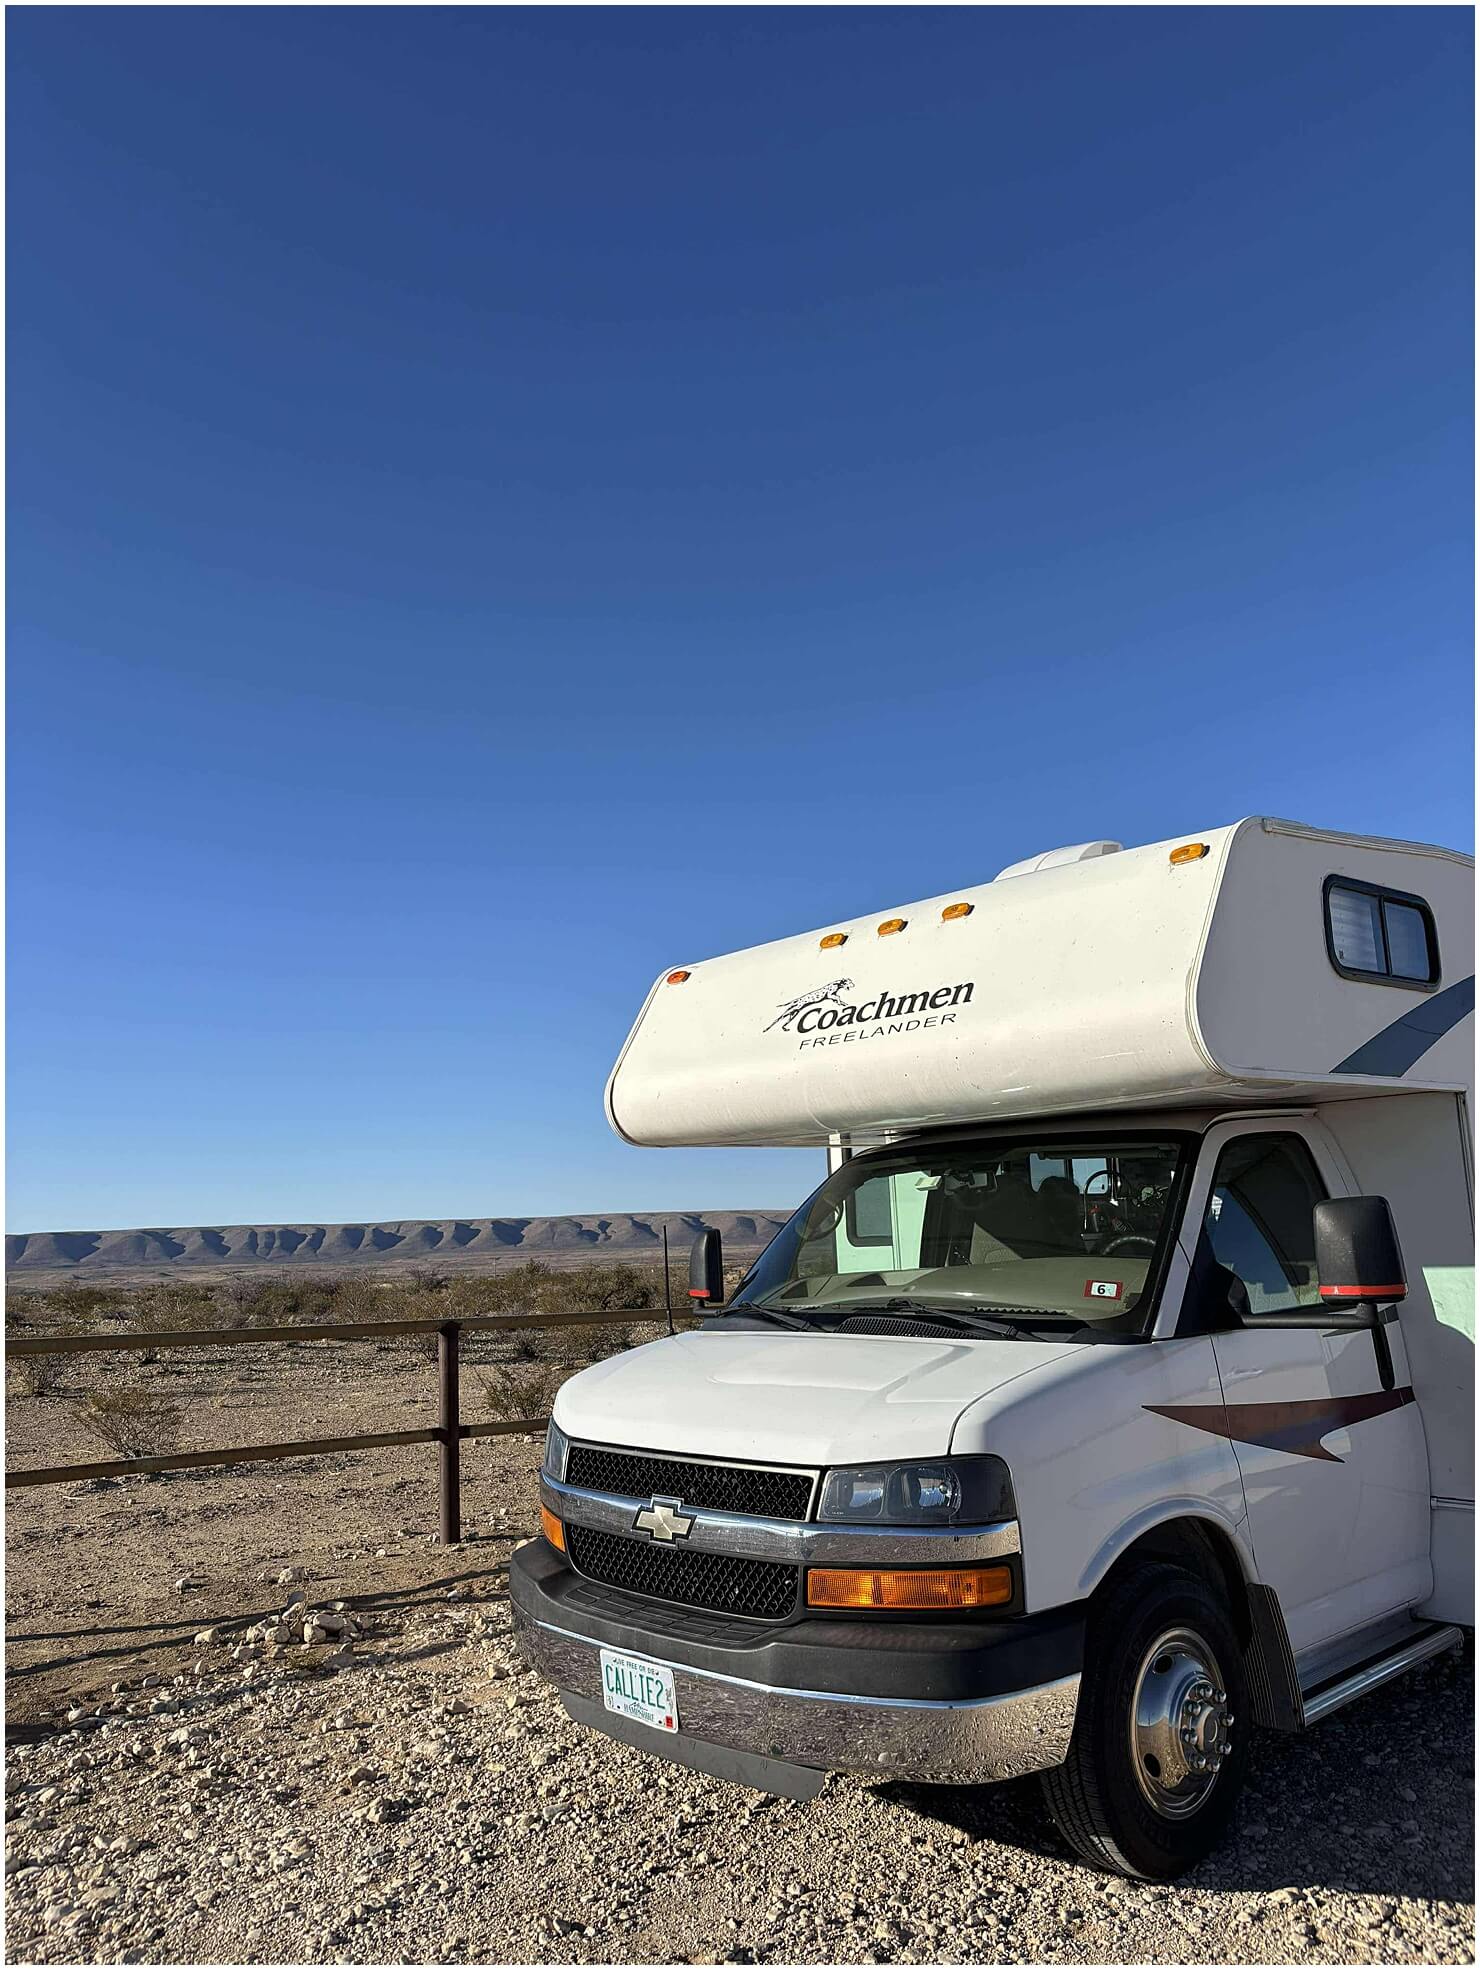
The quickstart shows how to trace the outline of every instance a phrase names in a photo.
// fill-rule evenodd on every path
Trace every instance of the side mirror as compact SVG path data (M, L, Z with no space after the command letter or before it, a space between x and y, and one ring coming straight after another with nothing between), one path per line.
M1395 1226L1387 1200L1376 1195L1323 1200L1313 1207L1313 1223L1321 1305L1339 1311L1401 1300L1406 1297L1406 1275Z
M724 1293L722 1239L719 1230L711 1228L699 1233L691 1250L688 1297L702 1305L716 1306L723 1303Z

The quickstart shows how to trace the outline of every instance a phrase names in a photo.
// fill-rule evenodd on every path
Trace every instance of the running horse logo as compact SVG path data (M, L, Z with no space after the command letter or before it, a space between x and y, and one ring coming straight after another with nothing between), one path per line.
M763 1030L768 1032L778 1025L785 1031L791 1031L794 1023L807 1009L830 1001L841 1008L845 1002L838 996L842 992L852 988L853 982L850 978L842 977L782 1005L777 1017Z

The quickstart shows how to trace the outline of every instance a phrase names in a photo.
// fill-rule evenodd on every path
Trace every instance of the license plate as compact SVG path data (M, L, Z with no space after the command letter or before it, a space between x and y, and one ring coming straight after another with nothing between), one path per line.
M607 1710L666 1732L677 1733L678 1715L672 1670L639 1656L600 1649L600 1663L604 1706Z

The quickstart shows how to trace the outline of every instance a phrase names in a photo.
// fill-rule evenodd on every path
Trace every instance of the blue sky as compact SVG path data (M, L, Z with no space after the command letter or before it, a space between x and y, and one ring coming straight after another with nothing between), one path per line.
M1471 16L1459 9L207 9L13 9L9 41L9 1228L785 1205L812 1184L815 1155L630 1150L605 1128L603 1079L659 968L972 882L1041 847L1102 835L1133 843L1260 813L1471 846Z

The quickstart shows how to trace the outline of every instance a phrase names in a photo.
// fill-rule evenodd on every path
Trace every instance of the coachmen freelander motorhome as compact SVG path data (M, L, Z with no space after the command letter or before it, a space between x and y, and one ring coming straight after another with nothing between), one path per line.
M1232 1810L1254 1723L1295 1732L1457 1641L1473 1610L1472 872L1469 857L1257 819L1126 852L1109 842L1049 853L975 888L666 973L651 991L607 1087L611 1125L634 1144L815 1144L831 1172L703 1327L593 1366L559 1390L542 1473L542 1536L515 1553L512 1602L524 1646L579 1720L641 1748L762 1789L809 1798L828 1773L977 1783L1039 1771L1055 1818L1081 1855L1130 1876L1171 1877L1208 1851ZM724 1298L716 1237L696 1247L693 1290L712 1307Z

